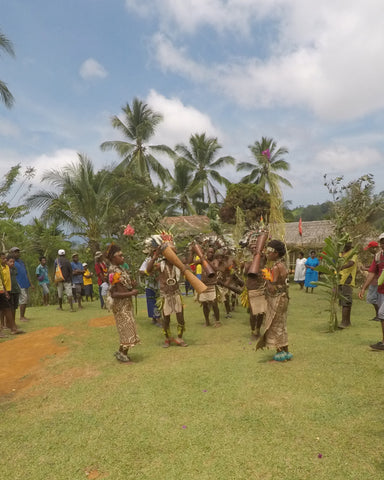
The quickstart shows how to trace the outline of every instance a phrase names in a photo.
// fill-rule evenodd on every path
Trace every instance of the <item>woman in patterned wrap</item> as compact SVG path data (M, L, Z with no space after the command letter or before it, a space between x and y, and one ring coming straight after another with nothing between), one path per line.
M119 246L111 244L107 251L106 256L111 263L108 274L110 288L108 294L108 304L114 315L117 328L120 339L120 344L119 351L115 352L115 356L118 361L124 363L132 363L128 353L129 348L134 346L140 342L139 338L136 331L136 322L133 314L132 297L138 295L138 290L136 290L128 273L122 266L124 263L124 257Z
M276 361L283 361L290 360L293 356L288 349L287 318L287 312L289 300L287 280L288 274L287 268L282 259L286 252L284 243L278 240L272 240L268 243L267 250L267 265L272 264L270 268L264 270L266 279L266 291L267 307L264 325L264 333L257 344L256 349L263 348L276 348L276 353L273 358Z

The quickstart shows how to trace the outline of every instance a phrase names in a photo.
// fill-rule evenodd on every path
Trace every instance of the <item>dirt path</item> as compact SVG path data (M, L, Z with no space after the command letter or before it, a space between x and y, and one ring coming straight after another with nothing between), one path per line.
M45 367L47 362L54 357L65 354L69 350L67 346L63 345L57 337L69 331L64 327L48 327L37 331L18 336L10 340L0 344L0 397L5 395L16 394L27 387L40 382L43 379L41 374ZM108 316L89 320L89 325L95 327L106 327L114 324L114 320L113 316ZM76 376L75 372L71 372L71 377Z

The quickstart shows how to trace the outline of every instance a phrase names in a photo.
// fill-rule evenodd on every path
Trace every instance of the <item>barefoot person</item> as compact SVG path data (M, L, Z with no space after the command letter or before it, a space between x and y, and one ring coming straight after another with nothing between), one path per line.
M290 360L293 356L288 349L287 318L287 311L289 302L287 281L288 275L288 270L283 261L286 250L283 242L277 240L273 240L268 243L267 250L267 261L273 264L266 273L266 287L267 309L264 327L265 330L263 335L257 343L256 349L263 348L276 348L276 353L272 359L280 362Z
M134 289L133 283L126 269L122 268L125 260L120 247L112 243L108 248L106 254L106 258L110 261L109 274L109 281L110 287L108 293L108 304L114 315L120 342L119 351L115 352L115 356L118 361L122 363L133 363L128 355L129 348L133 347L140 342L139 338L136 331L136 323L133 313L132 298L138 294L138 290Z
M13 247L8 251L15 258L15 266L17 270L17 281L20 287L19 305L20 309L20 321L29 321L25 316L27 306L29 298L28 297L28 291L30 287L34 290L34 288L31 284L27 269L23 261L20 257L21 253L19 247Z
M255 275L248 274L253 261L244 263L244 274L246 277L246 284L248 296L248 300L250 315L250 321L251 333L254 338L260 338L260 329L263 322L267 306L265 295L265 280L262 275L261 270L266 266L266 258L265 254L261 254L260 259L260 272ZM248 247L253 256L257 253L257 236L251 238Z
M206 326L210 326L210 322L209 318L211 307L212 309L215 322L213 326L217 327L221 326L219 309L216 289L217 287L217 270L218 266L216 260L214 260L215 251L213 247L209 247L206 255L206 259L211 268L215 271L215 275L209 276L203 267L202 270L201 281L208 287L203 293L197 294L197 298L202 306ZM201 264L201 259L198 257L196 264Z

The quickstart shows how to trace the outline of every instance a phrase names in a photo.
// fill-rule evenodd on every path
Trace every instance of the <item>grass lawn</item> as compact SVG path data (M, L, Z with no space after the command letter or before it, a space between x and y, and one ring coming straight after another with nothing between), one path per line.
M368 345L380 340L380 323L368 320L373 317L373 307L355 298L352 310L352 328L332 334L326 333L328 317L326 296L319 287L314 294L305 294L292 284L288 321L288 330L293 360L282 364L270 363L272 351L255 351L255 342L251 341L247 313L239 306L221 328L204 328L201 308L189 297L185 297L186 339L190 347L160 348L163 340L160 329L152 325L146 317L145 298L138 299L137 323L142 343L132 351L133 365L118 364L112 355L119 343L115 326L97 327L89 325L89 319L106 315L95 301L78 313L57 312L54 306L28 309L27 313L31 320L24 328L29 332L49 326L64 326L66 331L54 340L67 347L66 353L42 359L40 381L34 383L17 395L8 395L0 398L1 430L0 478L11 480L73 480L91 478L154 480L236 480L245 479L298 480L377 479L384 475L383 445L384 429L382 420L384 352L373 352ZM14 350L15 358L24 352ZM0 349L14 338L0 344ZM172 316L172 325L175 332L175 320Z

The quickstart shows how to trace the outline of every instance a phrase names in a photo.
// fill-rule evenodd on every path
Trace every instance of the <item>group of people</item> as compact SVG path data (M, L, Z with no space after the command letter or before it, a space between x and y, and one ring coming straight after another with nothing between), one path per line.
M295 270L294 275L294 281L300 285L300 289L305 289L307 294L310 288L312 294L315 287L316 288L316 283L314 283L318 281L318 271L316 271L316 268L319 264L319 259L317 258L315 250L311 250L309 258L304 257L304 252L300 251L296 260Z
M230 291L228 277L235 277L234 260L229 253L220 248L216 250L214 245L206 245L204 255L195 255L192 249L185 255L183 264L178 258L175 244L169 238L159 246L155 245L140 268L141 273L151 279L153 288L146 288L148 315L154 321L161 322L164 339L163 348L169 348L172 344L183 347L188 346L183 337L185 330L184 308L180 288L180 284L183 274L193 286L196 292L196 300L201 304L206 327L211 326L210 315L212 311L215 327L221 327L218 300L220 296L225 306L229 306ZM276 240L271 240L265 251L257 252L262 259L255 276L248 278L246 291L249 297L250 324L254 335L258 340L256 348L276 348L276 353L272 359L280 362L290 360L292 356L288 349L287 319L288 297L288 270L283 261L286 251L283 242ZM138 292L135 282L123 267L124 257L120 247L112 243L108 248L105 255L110 265L108 272L108 304L115 317L120 343L115 355L118 361L124 363L132 363L128 351L140 342L137 332L133 309L132 299ZM190 264L201 265L201 279L191 274ZM177 332L174 336L171 331L171 314L176 316ZM249 247L252 254L257 254L252 243ZM247 276L248 263L241 266ZM260 334L261 323L264 323L264 333ZM159 289L159 296L156 300L156 289L155 284Z

